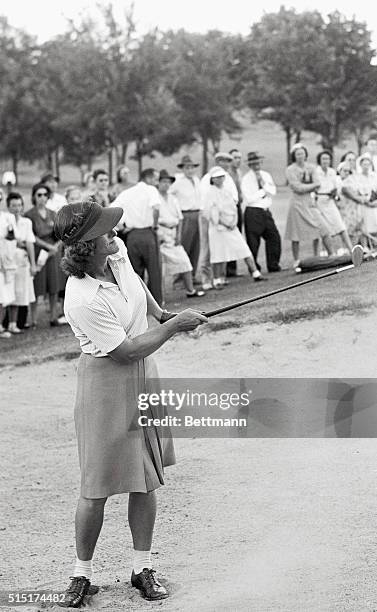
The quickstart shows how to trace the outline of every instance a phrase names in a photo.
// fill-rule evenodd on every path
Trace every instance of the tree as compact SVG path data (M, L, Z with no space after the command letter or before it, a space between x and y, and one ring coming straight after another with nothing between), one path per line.
M371 44L371 35L364 22L358 22L355 18L347 19L337 11L329 15L324 31L327 47L327 58L317 89L318 109L317 114L308 122L308 126L321 134L323 146L331 150L340 140L345 133L350 130L360 137L366 124L373 125L375 118L375 103L377 95L377 67L370 65L375 54Z
M325 35L325 24L320 12L314 11L297 14L295 10L281 7L278 13L265 14L259 23L254 24L246 42L247 56L244 67L243 98L247 106L257 111L260 117L268 118L281 124L286 136L287 162L290 158L291 141L295 134L297 139L301 132L317 114L318 96L316 92L327 57L327 43Z
M254 59L245 68L245 82L243 94L246 105L258 111L260 116L265 116L280 123L286 134L288 160L292 136L296 135L296 141L304 128L320 133L323 146L331 150L348 130L359 131L364 120L370 113L376 97L376 68L370 65L375 52L371 49L370 35L364 23L346 19L338 12L329 15L326 21L318 11L306 11L297 15L295 10L282 7L279 12L264 15L260 22L253 26L247 41L249 57Z
M182 143L200 142L203 148L202 171L207 172L209 147L210 143L215 151L218 147L223 133L233 134L240 130L240 125L233 114L238 100L234 93L234 80L231 74L238 62L235 40L239 41L239 37L232 37L218 31L212 31L205 34L192 34L181 30L175 33L170 31L164 34L162 42L169 66L169 86L181 111L179 120Z
M40 118L46 136L42 141L42 147L48 155L59 146L63 148L64 160L77 166L83 174L85 166L90 170L94 157L106 150L106 131L107 92L104 83L107 68L106 59L102 50L91 33L92 29L88 26L77 35L73 30L44 44L41 49L38 68L41 82L37 100Z
M11 159L14 172L17 178L18 164L20 160L31 161L36 157L38 145L38 114L35 108L33 92L36 86L34 70L38 55L38 50L35 39L21 29L12 28L4 17L0 17L0 77L1 81L0 96L0 151L3 156Z

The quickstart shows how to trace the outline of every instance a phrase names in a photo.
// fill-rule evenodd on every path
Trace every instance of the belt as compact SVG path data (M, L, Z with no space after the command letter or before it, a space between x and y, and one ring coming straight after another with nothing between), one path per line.
M189 213L200 212L200 209L194 209L192 210L183 210L182 213L184 214Z
M139 231L152 230L152 226L147 226L149 227L139 228L130 228L128 234L131 231Z

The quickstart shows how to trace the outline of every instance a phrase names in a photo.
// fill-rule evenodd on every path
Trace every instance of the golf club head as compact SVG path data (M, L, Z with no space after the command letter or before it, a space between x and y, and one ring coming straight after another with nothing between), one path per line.
M359 244L358 244L353 247L351 256L353 265L356 267L359 267L363 261L364 256L364 252L363 247Z

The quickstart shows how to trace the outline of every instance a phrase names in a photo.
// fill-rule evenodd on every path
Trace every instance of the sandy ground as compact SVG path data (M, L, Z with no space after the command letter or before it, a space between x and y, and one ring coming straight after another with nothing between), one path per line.
M92 610L124 610L209 611L302 612L371 612L377 608L375 578L377 567L375 524L376 505L377 452L375 439L308 438L208 439L177 439L178 464L166 471L166 486L159 491L159 509L153 552L156 567L165 578L173 595L163 602L147 603L128 584L133 554L127 525L125 496L109 499L104 527L96 553L96 582L102 590L87 603ZM76 360L50 360L42 364L6 369L0 374L2 448L0 536L2 547L0 570L0 589L63 589L71 572L74 555L73 515L79 479L72 413ZM215 377L306 377L373 378L377 361L377 344L373 333L377 323L376 309L361 316L338 314L331 318L280 325L268 324L231 327L231 319L222 318L223 328L213 333L203 327L199 333L173 338L157 356L162 376Z

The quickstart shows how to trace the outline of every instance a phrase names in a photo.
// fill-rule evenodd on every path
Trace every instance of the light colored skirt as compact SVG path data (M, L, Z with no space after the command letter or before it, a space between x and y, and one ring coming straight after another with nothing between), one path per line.
M208 234L209 238L210 260L211 264L239 260L251 257L251 252L245 240L237 227L230 229L220 225L216 226L210 222Z
M162 261L165 266L165 273L168 275L172 275L184 273L192 271L192 266L188 256L182 245L170 245L162 243L160 246L160 250L162 258Z
M15 297L15 271L9 271L5 272L0 269L0 305L7 306L10 304L14 303ZM1 326L1 320L0 323Z
M33 279L30 273L30 266L26 251L17 248L17 269L15 275L15 296L14 305L19 306L28 306L30 303L35 302L35 296Z
M333 236L338 234L346 230L346 226L344 220L343 220L339 210L336 205L334 200L325 196L318 196L318 200L317 202L318 208L325 222L330 229L330 235Z
M119 364L109 357L98 358L82 353L78 366L78 378L75 407L75 420L81 476L81 495L88 499L102 498L125 492L147 492L155 489L164 484L163 473L164 467L176 463L172 438L167 435L162 437L161 428L157 429L153 426L145 427L138 424L139 415L153 417L150 409L140 412L138 408L138 394L156 389L158 373L153 358L149 357L143 360L127 365ZM153 416L158 418L165 414L162 408L153 408Z
M377 233L377 208L366 207L365 205L361 207L362 223L362 229L366 234L370 234Z
M285 235L285 240L298 241L313 240L330 235L330 229L327 225L319 212L318 208L314 207L309 193L302 196L294 195L291 200L290 208L289 208L286 226Z
M342 196L340 200L337 204L339 210L343 220L344 220L347 230L350 236L357 236L361 233L362 217L362 209L363 207L352 200Z

